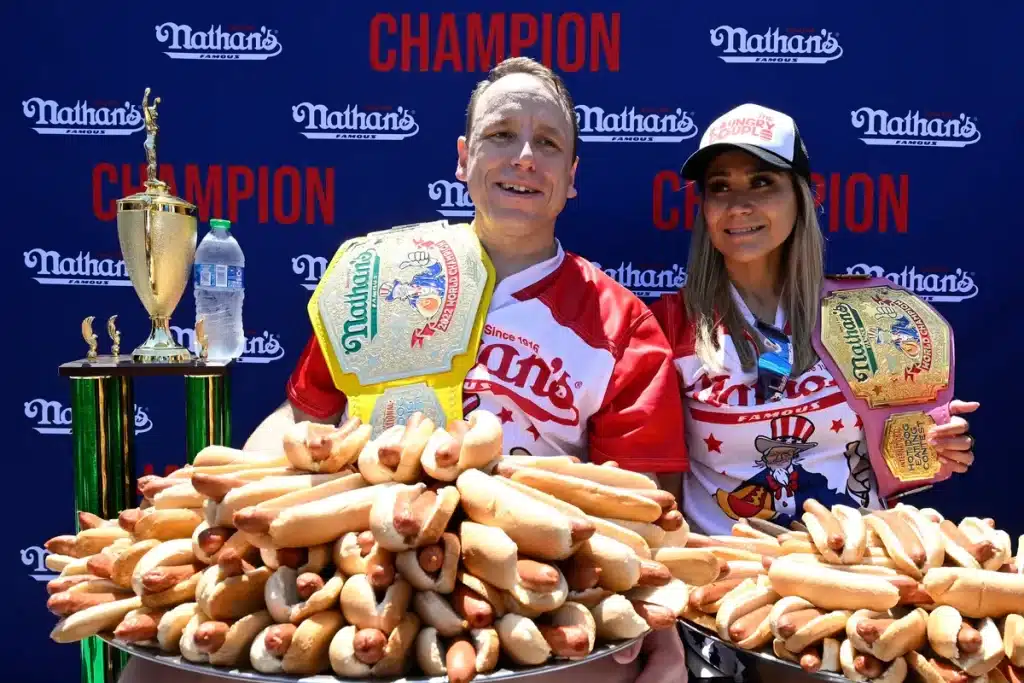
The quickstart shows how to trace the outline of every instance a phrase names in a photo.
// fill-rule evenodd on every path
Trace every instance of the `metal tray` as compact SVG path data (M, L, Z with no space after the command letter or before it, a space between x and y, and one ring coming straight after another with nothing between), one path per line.
M834 683L853 683L840 672L828 672L808 673L797 663L776 657L771 650L749 650L738 648L733 644L719 637L717 633L709 630L685 619L679 619L678 622L686 629L711 640L716 643L737 653L740 658L758 659L794 669L805 676Z
M99 638L113 647L139 658L186 671L218 677L253 682L310 683L388 683L388 679L377 678L353 679L340 678L332 673L309 676L298 676L282 674L265 674L249 669L243 670L193 663L180 656L163 654L157 649L134 646L116 639L109 635L99 634ZM492 672L476 675L473 681L504 681L557 672L604 658L635 643L639 638L596 646L593 652L583 660L559 660L543 666L502 666L503 660L499 660L499 666ZM405 683L439 683L448 681L446 676L408 676L390 680Z

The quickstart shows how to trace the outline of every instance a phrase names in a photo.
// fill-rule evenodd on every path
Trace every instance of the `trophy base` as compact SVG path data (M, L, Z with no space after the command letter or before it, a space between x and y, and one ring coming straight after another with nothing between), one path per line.
M134 350L132 354L132 361L136 363L188 363L193 360L193 356L188 350L180 346L154 347L148 347L144 345Z

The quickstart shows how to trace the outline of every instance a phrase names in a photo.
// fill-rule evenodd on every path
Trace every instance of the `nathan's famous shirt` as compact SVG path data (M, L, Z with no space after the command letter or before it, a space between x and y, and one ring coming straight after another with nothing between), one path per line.
M584 258L563 251L559 243L556 256L500 281L493 291L475 367L468 373L463 386L465 414L480 407L496 414L504 427L504 453L543 456L569 454L598 464L612 459L624 468L640 472L679 472L687 470L681 399L670 349L660 326L644 303ZM287 396L296 407L320 420L347 410L345 396L335 387L316 337L311 336L287 384ZM444 299L445 282L442 273L426 264L406 281L382 283L377 302L383 317L391 306L413 306L428 321L439 309L423 302Z
M742 371L734 339L719 327L722 372L711 371L695 354L695 326L687 320L683 292L664 296L651 306L672 346L683 394L690 472L683 480L683 513L694 530L706 534L728 534L735 519L756 517L787 526L802 515L804 501L812 497L828 507L838 504L879 509L877 485L870 467L861 418L849 406L829 371L820 361L805 373L788 381L783 399L765 404L756 397L757 368ZM732 296L751 326L755 319L733 287ZM781 306L776 315L775 326L791 335Z

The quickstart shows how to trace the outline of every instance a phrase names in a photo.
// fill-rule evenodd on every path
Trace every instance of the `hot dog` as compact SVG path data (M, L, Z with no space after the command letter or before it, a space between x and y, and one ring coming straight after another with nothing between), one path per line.
M801 651L795 653L788 650L784 645L784 641L776 638L772 644L774 653L778 658L798 663L804 671L809 673L826 672L836 672L840 671L839 653L840 649L840 641L834 638L826 637L818 644L809 645Z
M503 590L510 590L517 580L517 570L518 548L505 531L498 527L488 526L470 521L463 521L459 528L462 562L466 569L472 574Z
M331 642L329 648L329 667L339 676L351 678L380 677L396 677L406 670L411 662L410 653L421 625L418 617L412 612L405 614L395 629L387 631L367 627L363 628L350 624L339 630Z
M1007 658L1011 661L1014 666L1020 667L1024 666L1024 615L1018 614L1010 614L1005 617L1002 628L1003 632L1004 650Z
M50 633L50 639L57 643L72 643L111 629L121 622L127 613L142 607L142 601L138 595L117 600L98 604L76 612L58 622Z
M273 623L270 615L265 609L245 616L231 622L214 620L207 617L200 611L196 612L185 626L179 644L182 658L195 663L208 663L216 666L241 667L249 663L249 650L258 634Z
M662 507L654 500L626 489L610 486L573 476L536 468L524 468L513 473L511 479L545 492L578 507L586 513L591 515L624 519L642 522L656 522L662 517Z
M370 524L370 511L375 501L389 485L385 484L351 490L282 509L276 516L266 532L275 547L309 547L332 543L345 532L367 529Z
M868 609L884 611L896 606L900 600L900 591L883 577L839 571L823 565L789 561L784 557L774 559L768 572L772 587L782 596L796 596L804 598L820 608L828 610L847 610Z
M815 500L809 498L804 504L802 519L816 548L828 562L836 564L858 564L865 553L867 530L863 517L856 509L842 505L833 505L830 510Z
M231 621L256 612L265 607L264 589L273 571L267 566L240 570L223 561L217 565L211 566L204 571L196 592L196 600L201 611L211 619L222 621Z
M972 618L999 617L1014 613L1024 613L1024 575L987 570L946 567L937 567L929 570L922 581L924 588L937 605L948 605L957 609L963 616Z
M415 648L416 663L427 676L446 676L451 683L467 683L479 673L487 673L495 668L500 652L500 640L497 632L494 628L472 630L468 638L463 636L446 643L437 629L428 626L422 629L416 637Z
M721 562L713 553L706 549L698 548L656 548L653 553L653 558L658 562L666 566L675 578L679 579L692 586L701 586L715 581L719 576L725 563Z
M991 548L986 559L978 559L982 569L991 570L997 570L1010 560L1012 556L1012 542L1007 532L994 528L984 520L977 517L966 517L959 523L959 529L974 547L987 547Z
M590 609L595 621L596 634L599 639L616 640L635 638L649 631L650 627L647 622L637 611L632 602L622 594L615 593L609 596Z
M318 574L310 572L301 572L288 566L280 566L264 584L264 597L267 610L275 622L298 624L311 615L331 608L338 603L344 581L342 574L336 573L325 582Z
M133 538L138 541L153 539L164 541L191 537L192 533L199 524L203 522L203 517L197 510L188 508L180 509L170 508L168 509L156 509L153 513L141 516L132 531Z
M659 548L665 545L665 540L667 536L667 531L656 523L638 522L631 520L626 520L611 518L601 518L603 521L636 533L642 538L650 548ZM679 530L685 525L685 520L678 525Z
M778 556L784 553L782 545L775 539L770 540L739 537L724 535L716 535L708 536L690 532L687 544L687 548L706 548L710 549L723 548L735 549L744 552L745 556L738 556L732 559L761 559L756 555Z
M597 585L612 592L622 592L638 585L664 585L673 577L665 565L651 560L642 560L626 545L601 534L596 534L582 543L574 556L574 560L587 560L600 570Z
M664 608L672 618L669 626L674 625L676 618L681 617L686 609L689 597L689 587L681 580L674 578L668 583L662 586L639 586L631 589L624 594L637 608L636 602L640 602ZM652 618L644 617L650 627L655 630L664 625L660 622L652 624L652 619L657 619L658 615L652 613Z
M724 598L716 614L716 629L720 637L743 649L757 649L768 643L773 638L769 617L772 606L781 598L767 582L760 579L755 581L747 579L745 585L729 592Z
M478 409L470 413L465 420L455 420L445 428L437 428L427 442L421 456L421 465L428 475L439 481L452 482L465 470L473 468L481 468L501 457L502 433L501 423L494 414L486 410Z
M413 484L420 478L422 453L435 428L434 422L420 412L415 412L404 425L397 424L384 431L377 437L369 441L359 454L357 460L359 472L371 485L392 482L407 484Z
M459 504L461 491L451 486L445 486L435 491L428 490L426 484L421 482L413 485L393 484L376 493L370 508L366 528L371 530L378 544L385 549L395 553L437 543Z
M516 580L508 595L511 600L512 611L529 616L538 616L543 613L554 611L564 604L568 596L568 586L564 576L557 566L521 558L517 563L517 573Z
M816 608L811 602L796 596L780 598L773 606L769 616L770 628L776 639L786 651L794 654L803 652L809 647L831 637L844 632L852 612L848 610L834 610L828 611Z
M369 441L372 433L372 425L362 423L359 417L354 416L348 418L343 425L337 426L303 421L295 424L286 431L283 438L283 446L286 457L292 466L299 470L317 473L330 473L337 472L356 461L360 453Z
M466 621L455 610L449 600L437 593L430 591L414 593L412 600L412 608L420 618L424 626L434 628L442 637L453 637L466 631L469 627Z
M257 635L249 649L249 658L253 668L262 673L272 674L281 673L310 676L326 672L330 665L328 652L333 640L345 621L337 610L326 610L312 615L297 626L293 624L277 624L266 627Z
M412 595L412 586L406 579L400 576L383 592L383 596L379 597L365 575L353 575L345 581L340 594L341 611L346 621L361 629L377 629L387 634L394 630L407 612Z
M399 573L418 591L431 591L442 594L449 594L455 589L456 575L459 563L461 546L458 535L448 532L444 532L439 542L399 553L395 560L395 565Z
M919 607L908 611L889 611L857 610L851 616L846 625L846 633L857 651L870 654L883 662L889 662L925 645L927 640L928 613Z
M563 560L570 556L580 544L594 534L594 525L589 520L564 514L557 509L502 483L502 479L485 474L479 470L471 469L459 475L456 484L461 499L462 507L469 519L478 523L503 529L523 554L542 560Z
M849 639L843 641L840 647L840 663L843 675L856 683L865 683L869 681L876 683L900 683L907 677L908 665L905 657L899 657L888 663L883 663L875 657L867 653L858 652Z
M930 567L941 565L944 554L944 548L936 525L926 521L926 526L916 526L912 518L895 510L877 511L865 517L865 521L881 540L887 553L901 571L920 580Z
M994 668L1006 655L1003 636L994 620L988 617L972 622L965 620L957 610L948 606L938 606L927 616L927 640L932 649L936 653L970 676L974 677L983 676Z
M231 516L230 525L252 534L264 534L269 532L272 524L284 510L300 507L308 503L332 497L336 495L367 487L367 481L359 474L347 474L339 477L332 475L299 475L294 477L274 478L246 485L229 493L222 502L215 521L218 525L225 524L223 508L235 509ZM280 485L286 480L310 485L283 493ZM257 499L263 495L271 495L254 504L250 500L255 491ZM245 500L250 503L246 507L236 508L238 499Z
M598 484L624 489L657 490L657 484L645 475L616 467L586 463L573 462L570 458L547 457L543 458L532 457L520 458L506 456L497 466L497 473L502 476L502 464L506 465L504 471L509 477L518 468L526 468L550 471L577 478L585 479Z

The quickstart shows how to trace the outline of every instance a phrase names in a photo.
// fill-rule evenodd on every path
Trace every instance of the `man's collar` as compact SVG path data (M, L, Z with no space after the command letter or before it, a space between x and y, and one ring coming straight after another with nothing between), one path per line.
M507 277L497 285L494 291L493 298L499 300L512 297L517 293L535 284L555 272L564 261L565 253L559 240L555 238L556 252L554 256Z

